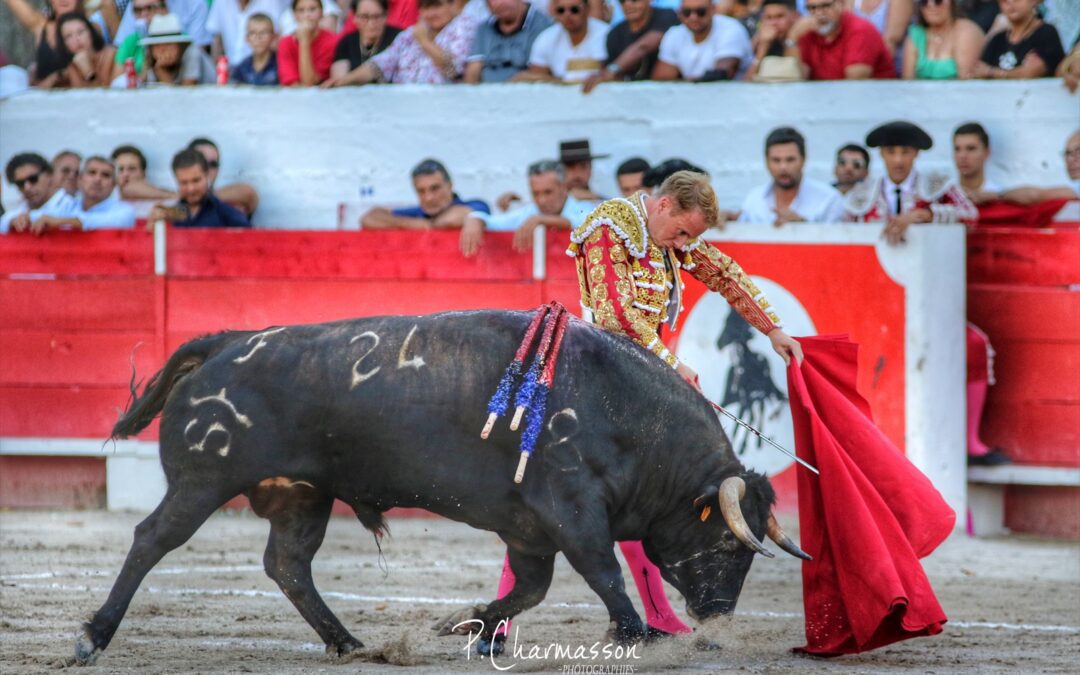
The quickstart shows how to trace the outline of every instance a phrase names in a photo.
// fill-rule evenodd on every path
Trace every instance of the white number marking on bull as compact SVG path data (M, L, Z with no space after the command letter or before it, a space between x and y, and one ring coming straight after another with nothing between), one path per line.
M219 455L223 457L227 456L231 443L231 433L223 424L215 421L208 427L201 440L197 443L189 445L189 451L196 452L204 452L206 442L211 434L217 430L226 434L227 439L224 445L217 451ZM193 418L185 428L185 438L188 431L198 422L198 418Z
M280 327L268 330L254 335L249 338L246 343L250 345L254 339L258 341L248 353L233 360L234 363L243 363L250 359L256 352L267 344L265 337L285 330L287 327Z
M397 368L400 369L407 367L418 369L426 365L422 356L418 356L414 358L406 360L405 357L412 338L418 327L415 323L402 345L400 350Z
M568 434L557 439L553 443L557 445L569 440L572 435L576 432L578 419L575 411L571 408L566 408L555 413L550 419L548 425L548 431L554 436L556 433L555 429L556 421L561 417L568 418L572 426Z
M374 376L381 369L381 365L365 373L360 373L358 369L361 363L380 343L380 339L378 335L371 331L367 331L350 339L349 345L363 338L373 338L373 345L362 355L355 362L352 367L352 381L350 385L350 390L354 389L360 384Z
M228 408L238 422L248 428L253 427L253 422L245 415L239 412L235 406L226 396L226 388L222 388L217 394L197 399L193 397L189 400L190 405L194 406L198 406L204 403L215 401L221 403Z
M194 407L210 402L217 402L223 404L240 424L247 428L253 427L253 422L245 415L239 412L233 403L226 397L226 388L222 388L217 394L200 398L191 397L188 402ZM207 441L212 433L216 431L222 432L226 435L227 439L223 446L216 452L223 457L227 456L231 445L231 431L219 421L214 421L209 426L198 443L189 444L189 451L196 452L204 452ZM185 426L184 435L186 439L190 430L198 423L199 418L195 417Z

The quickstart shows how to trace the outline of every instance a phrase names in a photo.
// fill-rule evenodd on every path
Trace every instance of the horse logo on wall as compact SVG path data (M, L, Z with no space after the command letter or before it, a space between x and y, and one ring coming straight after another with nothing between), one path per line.
M717 293L706 293L691 309L680 332L676 349L677 355L699 374L702 388L706 396L783 446L794 448L794 437L787 392L787 381L784 363L774 351L768 338L747 324ZM731 420L722 417L722 423L740 460L749 467L774 477L792 465L792 460ZM783 320L785 331L794 336L813 335L816 330L806 310L789 291L768 279L753 277Z

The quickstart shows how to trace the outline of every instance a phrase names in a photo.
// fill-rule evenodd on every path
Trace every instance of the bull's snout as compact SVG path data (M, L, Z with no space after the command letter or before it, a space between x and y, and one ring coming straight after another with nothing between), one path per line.
M736 601L727 599L715 599L708 600L693 607L687 604L687 612L690 617L699 622L703 622L709 619L733 613L736 605Z

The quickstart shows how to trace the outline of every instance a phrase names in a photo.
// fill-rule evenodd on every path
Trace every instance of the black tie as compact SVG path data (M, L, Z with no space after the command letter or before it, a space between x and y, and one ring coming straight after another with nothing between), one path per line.
M895 190L895 214L900 216L902 209L901 192L903 191L898 186Z

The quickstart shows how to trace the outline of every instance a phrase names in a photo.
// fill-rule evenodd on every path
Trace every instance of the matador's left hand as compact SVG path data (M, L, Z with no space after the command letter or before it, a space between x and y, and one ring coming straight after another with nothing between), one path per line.
M803 352L800 344L793 338L787 334L780 328L776 328L767 334L774 349L784 360L786 364L790 364L791 357L794 357L798 365L801 365L803 358Z

